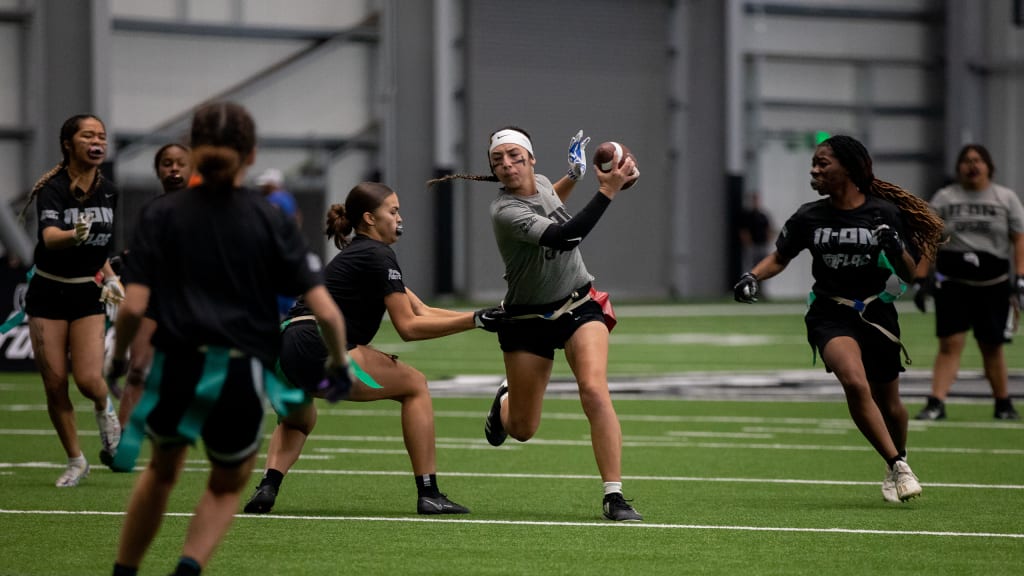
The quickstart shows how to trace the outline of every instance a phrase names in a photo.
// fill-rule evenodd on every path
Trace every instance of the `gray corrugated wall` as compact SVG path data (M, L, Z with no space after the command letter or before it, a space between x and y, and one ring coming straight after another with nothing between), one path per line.
M489 132L511 123L530 131L538 161L535 169L555 181L565 173L567 145L571 136L582 127L593 139L588 150L589 156L602 140L617 140L626 143L638 158L643 176L636 187L620 194L582 246L588 268L597 278L597 284L617 297L644 298L668 296L670 289L669 253L671 197L669 155L669 74L668 33L670 2L660 1L631 1L625 11L623 1L594 0L585 4L525 0L514 3L478 1L466 2L466 167L475 173L487 173L486 148ZM493 240L488 205L497 192L497 184L473 183L467 187L467 292L477 298L503 294L502 264ZM569 212L578 211L597 191L597 180L590 172L569 201Z

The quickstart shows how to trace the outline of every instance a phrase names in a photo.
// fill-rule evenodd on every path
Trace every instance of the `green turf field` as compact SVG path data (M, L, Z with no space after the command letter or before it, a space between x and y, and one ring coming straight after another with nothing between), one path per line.
M609 374L613 376L660 375L693 371L747 371L821 369L820 360L815 368L806 338L802 314L805 307L797 303L759 303L754 306L730 303L686 306L619 306L619 322L611 336ZM477 330L434 340L402 342L386 322L374 344L398 355L433 379L447 378L459 374L502 374L503 366L496 336ZM921 314L911 305L900 303L902 338L911 355L913 370L930 370L937 351L933 314ZM1011 371L1024 370L1024 346L1006 346L1006 357ZM962 357L963 369L981 369L980 352L971 340ZM571 374L561 355L556 355L555 376L567 376Z
M469 516L438 519L415 515L415 490L402 442L397 403L321 405L321 417L304 455L285 482L272 517L239 516L205 573L210 574L783 574L1019 574L1024 563L1024 424L993 422L988 403L961 403L945 423L911 423L910 462L925 488L922 498L900 505L883 503L879 489L884 466L853 426L842 401L812 402L697 401L660 398L617 399L624 437L624 491L647 520L642 524L616 525L600 519L601 488L578 400L549 398L541 428L530 443L490 448L481 431L490 397L435 397L439 478L443 492L474 511ZM94 467L91 476L75 489L53 488L63 466L63 455L48 419L37 375L0 373L0 575L109 574L133 474L112 474L96 462L99 442L88 403L75 396L84 447ZM807 368L810 361L799 316L665 316L622 318L613 338L612 372L633 375L692 370L761 370ZM501 359L492 335L476 332L437 341L394 345L394 350L435 378L458 374L498 374ZM161 531L140 573L168 574L179 554L189 514L201 490L207 469L201 451L193 451ZM928 365L934 353L928 315L904 322L915 365ZM1011 366L1022 367L1018 353L1011 355Z

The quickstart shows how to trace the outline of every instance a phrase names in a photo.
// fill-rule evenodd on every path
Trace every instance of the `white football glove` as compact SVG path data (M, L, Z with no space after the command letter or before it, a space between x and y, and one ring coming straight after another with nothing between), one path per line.
M568 177L574 181L582 179L586 171L587 166L586 153L586 147L590 140L590 136L583 140L583 131L579 130L573 138L571 138L568 153L568 164L569 168L567 173Z
M106 304L119 304L125 300L125 290L118 276L111 276L104 280L99 300Z
M74 232L75 244L79 245L85 242L89 237L91 228L92 220L90 215L82 211L79 215L74 227Z

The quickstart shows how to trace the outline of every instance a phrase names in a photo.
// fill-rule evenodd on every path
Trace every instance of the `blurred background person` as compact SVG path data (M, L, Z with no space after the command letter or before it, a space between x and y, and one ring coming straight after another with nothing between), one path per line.
M923 287L933 286L936 326L939 347L933 369L931 393L924 408L915 417L919 420L941 420L946 418L945 402L957 377L968 330L972 330L982 357L984 374L991 387L994 403L994 418L1002 420L1020 420L1008 392L1008 372L1004 349L1016 329L1024 292L1024 208L1015 192L991 181L995 168L989 151L981 144L968 144L961 149L956 164L957 182L939 190L931 200L931 205L945 221L944 234L949 238L940 248L934 261L922 261L916 273ZM1011 277L1011 262L1017 276Z
M278 209L301 230L302 216L294 195L284 187L284 177L281 170L274 168L270 168L261 173L256 180L257 185L268 202ZM295 299L284 295L278 295L278 307L280 316L284 318L295 303Z
M774 234L770 217L763 209L761 205L760 194L755 191L748 196L748 204L741 214L738 233L741 246L742 270L751 270L755 265L766 257L772 250L771 242ZM763 285L761 297L764 297Z
M124 388L120 392L120 402L118 408L118 418L123 428L127 424L129 415L142 393L144 384L153 355L151 340L156 330L155 314L151 307L147 311L129 348L128 365ZM187 146L176 143L170 143L161 147L154 156L154 169L162 188L162 193L166 194L186 188L192 179L192 168L191 151ZM129 257L127 249L121 256L120 266L124 266ZM116 381L109 383L112 390L116 388Z

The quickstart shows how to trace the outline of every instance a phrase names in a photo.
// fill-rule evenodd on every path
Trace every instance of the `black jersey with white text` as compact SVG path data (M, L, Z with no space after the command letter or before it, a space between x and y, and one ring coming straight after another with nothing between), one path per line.
M214 190L200 186L159 197L148 205L140 217L126 273L129 282L149 286L156 301L157 331L153 339L154 347L163 350L200 347L204 345L234 348L259 359L267 366L272 366L280 347L280 336L277 294L297 296L322 283L319 259L310 252L297 227L264 199L259 192L240 188L229 191Z
M350 243L327 264L324 271L325 286L344 315L348 346L368 345L377 333L386 311L385 297L396 292L405 292L405 287L396 255L390 246L361 234L357 234ZM289 312L289 318L310 314L303 300L299 299Z
M119 192L113 183L105 179L101 181L91 195L80 202L72 195L70 177L66 168L59 171L39 190L36 200L39 222L34 260L37 267L47 273L65 277L82 277L95 275L102 267L113 249L114 214ZM62 230L73 230L81 214L86 214L92 221L89 238L81 244L61 249L47 249L43 239L43 230L48 227L56 227Z
M895 204L868 194L862 206L849 210L836 209L827 197L803 205L787 221L776 242L776 248L784 262L789 262L803 250L808 249L812 256L813 291L819 296L837 296L860 300L878 294L884 290L891 271L879 265L879 248L871 232L882 223L895 229L902 239L906 240L901 214ZM908 245L913 257L918 257Z

